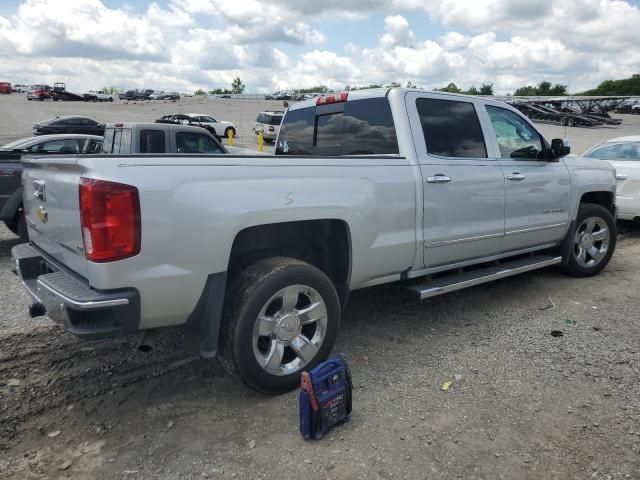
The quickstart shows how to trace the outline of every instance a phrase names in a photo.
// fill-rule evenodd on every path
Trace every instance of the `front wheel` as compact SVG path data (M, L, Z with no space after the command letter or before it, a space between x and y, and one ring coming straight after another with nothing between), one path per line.
M277 394L289 391L299 386L301 371L310 369L329 356L336 340L341 314L338 296L331 280L319 269L307 263L292 258L276 257L259 261L240 273L230 286L226 299L218 354L222 364L227 371L253 389L264 393Z
M615 249L617 237L617 230L614 217L609 210L600 205L585 203L580 206L577 217L575 231L569 232L565 244L565 249L563 253L565 257L565 270L569 275L577 277L586 277L595 275L604 269L609 262Z

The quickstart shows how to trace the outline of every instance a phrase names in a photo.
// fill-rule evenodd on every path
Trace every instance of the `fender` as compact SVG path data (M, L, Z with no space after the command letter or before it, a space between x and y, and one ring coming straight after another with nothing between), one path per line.
M22 187L15 190L5 204L0 213L0 221L8 221L10 222L15 220L19 212L22 208Z

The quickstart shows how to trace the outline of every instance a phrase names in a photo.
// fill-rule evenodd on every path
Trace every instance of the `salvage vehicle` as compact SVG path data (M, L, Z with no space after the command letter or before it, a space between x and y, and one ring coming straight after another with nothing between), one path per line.
M217 120L213 117L209 115L205 114L193 113L185 114L192 118L201 125L205 125L212 128L219 137L229 137L230 132L235 138L236 134L236 126L234 123L222 120Z
M352 290L399 281L419 300L545 267L558 266L574 277L595 276L608 264L616 245L615 200L615 170L605 162L571 155L562 139L547 140L526 117L505 103L481 97L393 88L326 95L290 106L284 117L273 156L238 156L205 154L131 155L80 155L24 159L25 211L31 242L11 249L21 279L33 300L31 315L47 314L77 336L88 339L145 332L142 342L146 346L161 327L185 325L204 357L218 356L226 371L260 392L280 393L299 386L301 371L311 369L330 354L338 333L341 314Z
M0 93L3 94L11 94L14 90L10 82L0 82Z
M55 82L52 93L52 99L55 101L88 101L84 94L76 93L66 90L66 84L62 82Z
M0 147L0 218L11 231L25 241L28 241L28 234L23 213L21 178L22 168L20 161L23 155L42 155L80 153L99 153L102 145L102 137L90 135L64 135L47 135L25 138Z
M619 219L640 222L640 136L619 137L599 143L585 152L584 157L604 160L613 166L616 170L617 187L616 196L616 202Z
M84 94L84 98L86 101L113 102L114 100L114 94L111 93L105 90L101 90L97 91L92 90Z
M80 116L62 116L38 122L33 124L33 135L72 133L79 134L99 135L103 136L105 125L88 117Z
M127 122L107 124L105 131L101 153L110 155L117 154L165 154L169 153L180 154L228 154L228 152L215 136L201 127L158 121L155 123Z
M53 91L51 86L46 85L33 85L26 93L27 100L31 101L32 100L37 100L41 101L51 99Z
M278 135L281 123L284 115L284 111L263 111L258 114L252 131L257 135L262 132L265 142L274 142Z
M212 126L206 123L201 122L195 118L189 115L183 114L170 114L161 117L154 122L160 123L195 126L203 128L216 137L219 142L221 138L217 133L215 127Z

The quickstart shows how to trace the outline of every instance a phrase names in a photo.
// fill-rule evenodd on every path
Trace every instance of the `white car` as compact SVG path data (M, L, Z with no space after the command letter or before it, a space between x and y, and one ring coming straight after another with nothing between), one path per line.
M262 111L257 117L253 130L256 135L262 133L265 141L275 141L279 132L281 123L284 115L284 111Z
M616 168L617 188L617 198L618 218L624 220L631 220L640 221L640 135L611 139L596 145L584 153L585 157L601 159L608 162Z
M213 128L219 137L228 137L230 132L232 132L234 137L236 136L237 127L234 123L222 120L218 120L211 116L206 114L196 113L190 113L186 115L192 118L197 122Z
M104 90L90 90L86 95L85 93L85 98L89 97L89 99L102 102L106 101L113 102L114 100L114 94Z

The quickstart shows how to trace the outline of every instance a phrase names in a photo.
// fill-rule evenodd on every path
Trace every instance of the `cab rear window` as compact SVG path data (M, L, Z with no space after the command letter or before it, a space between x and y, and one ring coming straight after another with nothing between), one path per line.
M399 153L397 139L392 115L388 99L380 97L305 108L290 111L285 115L276 147L276 155L303 155L326 156L353 155L387 155Z

